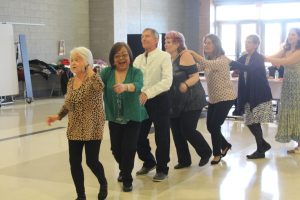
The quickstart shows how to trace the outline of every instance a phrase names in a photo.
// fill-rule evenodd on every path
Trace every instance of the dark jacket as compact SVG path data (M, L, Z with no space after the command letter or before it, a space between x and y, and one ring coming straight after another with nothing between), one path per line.
M230 64L232 70L239 70L240 72L238 84L238 98L241 105L245 105L246 103L250 103L250 109L252 109L260 104L271 100L272 98L271 90L266 76L266 72L264 62L264 57L260 54L258 52L254 52L250 59L249 64L245 65L247 54L239 58L238 61L232 61ZM246 80L245 82L244 72L247 72Z

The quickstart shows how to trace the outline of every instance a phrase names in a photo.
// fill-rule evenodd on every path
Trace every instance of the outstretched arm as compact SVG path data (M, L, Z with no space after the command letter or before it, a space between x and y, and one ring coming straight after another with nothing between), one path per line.
M282 66L287 66L292 65L298 63L300 63L300 50L296 50L296 51L285 57L271 57L273 56L269 57L265 57L265 61L270 62L274 65L277 66L284 65Z

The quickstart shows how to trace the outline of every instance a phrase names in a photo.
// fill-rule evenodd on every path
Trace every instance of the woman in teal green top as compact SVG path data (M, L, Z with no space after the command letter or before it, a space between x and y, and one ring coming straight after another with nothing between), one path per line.
M104 68L101 72L101 77L105 85L104 92L105 111L107 120L109 121L109 127L111 142L111 150L119 166L120 171L118 179L119 182L123 182L123 191L127 192L132 191L132 183L133 179L131 174L134 166L134 162L139 134L139 130L141 125L141 121L148 118L146 110L139 102L139 97L143 83L143 76L140 70L132 66L133 60L132 52L130 48L126 43L120 42L114 44L110 52L109 59L111 67Z

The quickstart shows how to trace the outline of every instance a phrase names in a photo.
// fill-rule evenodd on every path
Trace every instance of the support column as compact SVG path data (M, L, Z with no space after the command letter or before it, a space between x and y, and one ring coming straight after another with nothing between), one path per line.
M212 22L214 19L214 12L213 1L211 0L203 0L200 2L200 6L199 23L200 21L199 28L199 46L198 48L200 53L202 54L203 52L203 37L209 33L213 33L211 29L212 23Z

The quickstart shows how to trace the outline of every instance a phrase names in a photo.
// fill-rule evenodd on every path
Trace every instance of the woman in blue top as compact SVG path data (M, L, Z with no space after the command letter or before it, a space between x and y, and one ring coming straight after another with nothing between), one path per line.
M257 146L257 150L253 153L247 156L248 159L252 159L265 158L265 152L271 148L270 144L265 141L263 137L263 131L262 133L261 123L269 122L273 122L272 100L272 96L270 87L266 76L266 72L264 62L264 57L257 52L260 42L260 38L256 35L249 35L246 39L245 44L246 54L240 57L238 61L234 61L230 62L231 70L239 70L240 72L238 86L238 97L240 105L245 108L245 123L248 127L255 138Z
M114 44L110 52L109 59L111 67L107 67L101 71L101 77L105 85L104 92L105 111L107 120L109 121L109 127L111 142L111 150L119 166L120 171L118 179L119 182L123 182L123 191L128 192L132 191L132 183L133 179L131 173L134 166L134 161L141 122L148 117L146 110L139 102L139 97L143 83L143 76L140 70L132 66L133 60L132 52L130 48L126 43L120 42Z

